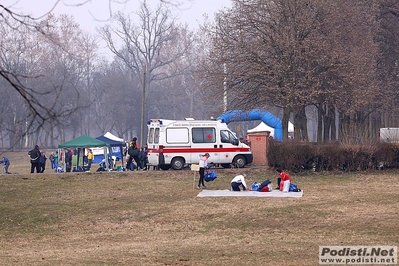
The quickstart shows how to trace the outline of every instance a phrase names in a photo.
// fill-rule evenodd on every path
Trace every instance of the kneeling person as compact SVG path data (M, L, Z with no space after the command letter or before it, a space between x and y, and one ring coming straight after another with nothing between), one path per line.
M238 175L232 179L231 184L231 191L241 191L240 186L242 186L244 192L250 189L248 188L245 180L246 176L245 172L244 174L240 175Z

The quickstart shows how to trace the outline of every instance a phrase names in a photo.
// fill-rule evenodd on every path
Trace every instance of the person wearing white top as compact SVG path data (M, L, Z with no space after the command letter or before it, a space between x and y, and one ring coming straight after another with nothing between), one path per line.
M231 184L231 191L241 191L240 186L242 186L243 190L246 191L250 189L248 188L245 180L246 176L245 172L244 174L240 175L238 175L232 179Z
M210 157L209 153L206 153L200 158L199 163L199 175L200 175L198 184L197 188L200 189L205 189L206 187L204 183L204 180L205 170L208 166L208 158Z

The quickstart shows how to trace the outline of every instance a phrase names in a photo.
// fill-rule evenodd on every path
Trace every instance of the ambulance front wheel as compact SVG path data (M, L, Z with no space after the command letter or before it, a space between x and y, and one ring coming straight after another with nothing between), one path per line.
M171 163L171 168L175 170L181 170L183 169L185 164L185 160L182 158L174 158Z
M246 159L245 157L241 155L238 155L234 158L233 163L234 165L239 168L243 168L246 164Z

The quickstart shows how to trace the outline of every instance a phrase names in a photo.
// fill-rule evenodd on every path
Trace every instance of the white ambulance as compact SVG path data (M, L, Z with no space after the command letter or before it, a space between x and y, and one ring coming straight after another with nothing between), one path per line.
M228 128L227 124L220 121L210 120L176 120L152 119L148 121L148 133L147 140L149 165L156 166L164 170L172 169L179 170L183 169L185 165L198 164L201 155L207 152L211 155L207 163L219 164L223 167L228 168L233 164L237 167L241 168L253 161L253 156L249 146L240 142L234 133Z

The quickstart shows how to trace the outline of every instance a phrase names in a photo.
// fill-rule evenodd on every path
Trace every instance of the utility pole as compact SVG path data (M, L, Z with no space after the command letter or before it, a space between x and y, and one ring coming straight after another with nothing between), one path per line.
M142 96L141 111L141 122L140 139L140 143L144 148L144 141L143 143L144 135L144 129L145 123L144 119L145 115L144 116L145 110L145 94L147 79L146 77L147 65L144 65L143 76Z
M227 70L226 63L223 64L224 70L224 76L223 89L224 95L223 99L224 105L224 112L228 111L227 110Z

